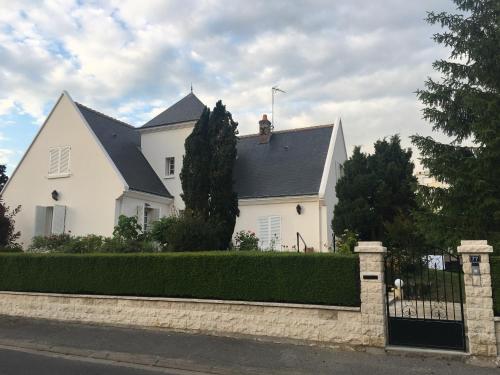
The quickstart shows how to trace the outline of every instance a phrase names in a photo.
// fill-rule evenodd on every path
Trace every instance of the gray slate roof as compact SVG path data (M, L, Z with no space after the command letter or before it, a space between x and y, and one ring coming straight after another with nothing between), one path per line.
M183 122L198 120L202 113L205 106L196 96L192 92L176 103L142 126L142 128L147 128L159 126L170 125Z
M333 129L333 125L320 126L274 132L269 143L259 144L258 135L241 136L237 145L238 156L235 164L235 189L240 199L309 195L318 194L331 136ZM168 197L171 196L140 150L140 134L137 128L117 120L77 103L79 109L121 173L130 189ZM193 94L191 93L146 124L141 128L167 125L188 121L198 120L205 105Z
M314 195L318 194L331 136L333 129L333 125L327 125L284 131L274 132L269 143L265 144L259 144L258 135L240 137L237 148L238 154L235 166L235 188L239 199L306 195Z
M129 189L153 194L166 197L172 197L161 181L140 150L140 135L137 129L130 125L112 118L78 103L76 103L80 111L107 152L129 187Z

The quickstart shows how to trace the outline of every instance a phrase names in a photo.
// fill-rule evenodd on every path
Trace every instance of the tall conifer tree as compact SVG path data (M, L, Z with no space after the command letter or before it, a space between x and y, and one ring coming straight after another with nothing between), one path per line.
M418 216L420 226L429 239L452 248L462 239L488 239L499 252L500 242L500 2L496 0L454 0L460 14L439 13L429 12L427 19L428 23L441 25L445 30L434 35L434 41L451 49L450 59L434 61L433 67L443 77L438 81L428 77L424 90L418 91L418 97L425 106L423 113L424 118L431 123L434 131L441 131L451 139L450 143L439 142L431 137L413 136L412 141L420 150L423 164L437 180L445 183L446 187L422 188L419 196L426 210L424 214Z
M211 155L208 137L209 126L210 111L206 106L200 118L196 123L192 132L186 139L185 144L185 154L183 158L183 164L180 176L183 190L182 196L187 210L194 214L201 216L204 220L208 220L209 214L209 191L210 187L209 180L209 175L211 160Z
M202 218L210 228L211 234L210 238L206 238L205 248L225 249L229 246L239 210L237 196L234 190L233 171L236 158L237 132L237 124L220 100L211 113L207 107L204 111L200 119L196 124L190 136L186 139L185 146L186 153L183 160L183 165L181 176L184 200L188 214Z
M237 153L237 124L232 118L231 113L227 111L225 107L219 99L211 114L209 124L209 145L211 153L211 158L209 178L209 195L210 199L209 204L210 221L216 234L216 246L219 248L227 248L231 239L238 213L239 213L237 195L234 190L233 171Z

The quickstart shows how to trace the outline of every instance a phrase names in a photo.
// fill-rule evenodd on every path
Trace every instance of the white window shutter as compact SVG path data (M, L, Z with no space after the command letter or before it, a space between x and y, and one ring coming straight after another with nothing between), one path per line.
M138 205L137 208L137 216L136 214L138 224L142 226L143 228L144 224L144 220L145 206L143 205Z
M49 169L48 174L51 175L55 175L59 173L59 157L60 149L58 148L53 148L49 150Z
M152 223L158 221L160 217L160 210L156 208L151 210L150 219L150 223Z
M35 226L34 235L37 236L42 236L46 235L46 223L47 211L47 207L40 206L36 206L35 209Z
M258 236L260 243L260 245L262 249L268 249L269 247L269 237L270 233L269 232L268 217L259 217L258 220Z
M274 249L280 251L281 249L281 217L279 216L270 216L269 219L269 223L270 241L274 239Z
M55 205L53 209L52 228L52 234L63 234L65 231L66 206L59 205Z
M59 173L60 174L68 174L70 171L70 147L68 146L60 149Z

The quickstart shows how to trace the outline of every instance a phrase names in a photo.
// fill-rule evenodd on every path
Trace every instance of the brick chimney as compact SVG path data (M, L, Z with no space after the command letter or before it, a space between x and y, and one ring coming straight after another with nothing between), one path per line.
M272 134L271 123L267 118L267 114L263 114L262 120L259 121L259 143L262 144L269 143Z

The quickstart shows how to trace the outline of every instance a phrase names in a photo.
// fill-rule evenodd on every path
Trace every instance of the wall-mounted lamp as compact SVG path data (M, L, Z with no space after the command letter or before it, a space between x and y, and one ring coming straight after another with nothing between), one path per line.
M60 195L58 191L54 190L53 190L51 194L53 200L58 201L59 197L59 195Z
M299 215L301 215L302 211L302 207L299 203L298 205L297 203L296 210Z

